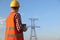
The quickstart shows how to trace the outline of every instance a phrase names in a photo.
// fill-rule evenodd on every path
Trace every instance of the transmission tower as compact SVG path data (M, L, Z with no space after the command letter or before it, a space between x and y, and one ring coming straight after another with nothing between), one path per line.
M29 18L30 22L31 20L31 24L30 28L31 26L31 31L30 40L37 40L37 37L35 28L41 28L39 26L35 26L35 21L39 19L36 18Z
M1 26L0 30L2 30L2 29L4 26L5 18L0 17L0 28ZM4 36L2 33L3 33L3 31L0 31L1 32L0 36L1 34L0 40L3 40Z

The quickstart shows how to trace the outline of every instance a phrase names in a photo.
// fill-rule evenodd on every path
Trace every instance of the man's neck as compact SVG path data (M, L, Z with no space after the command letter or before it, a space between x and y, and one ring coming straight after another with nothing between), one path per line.
M11 10L11 12L15 12L17 13L19 12L15 10Z

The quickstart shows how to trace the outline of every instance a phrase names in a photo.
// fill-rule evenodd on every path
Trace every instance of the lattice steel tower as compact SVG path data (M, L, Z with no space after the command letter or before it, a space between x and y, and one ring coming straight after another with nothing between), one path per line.
M31 19L31 24L30 28L31 26L31 31L30 40L37 40L36 30L35 29L36 27L39 28L41 27L37 26L35 26L35 21L39 19L35 18L29 18L30 21Z

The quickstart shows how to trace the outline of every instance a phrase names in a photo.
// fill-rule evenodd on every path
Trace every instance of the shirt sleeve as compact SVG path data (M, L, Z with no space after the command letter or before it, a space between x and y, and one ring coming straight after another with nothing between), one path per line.
M15 24L17 31L20 31L22 28L21 16L19 13L17 13L14 18L15 22Z

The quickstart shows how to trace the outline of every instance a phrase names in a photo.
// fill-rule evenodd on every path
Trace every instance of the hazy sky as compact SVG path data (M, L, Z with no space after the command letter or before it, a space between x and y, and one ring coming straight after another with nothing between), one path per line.
M30 18L37 18L40 20L36 21L36 25L40 26L40 30L39 28L37 29L36 30L37 35L38 39L39 40L59 40L60 36L60 0L17 0L19 1L21 6L20 7L19 12L21 15L22 19L22 23L26 23L28 27L29 24L30 25L29 17ZM9 15L10 11L10 6L9 6L11 1L13 0L0 0L0 18L3 17L1 18L5 18ZM25 34L24 32L25 40L29 40L30 34L30 27ZM5 23L3 27L0 26L0 35L2 35L4 34L5 25ZM1 36L0 37L3 38ZM27 36L27 34L28 34L28 35Z

